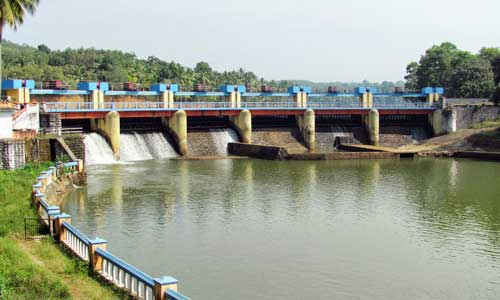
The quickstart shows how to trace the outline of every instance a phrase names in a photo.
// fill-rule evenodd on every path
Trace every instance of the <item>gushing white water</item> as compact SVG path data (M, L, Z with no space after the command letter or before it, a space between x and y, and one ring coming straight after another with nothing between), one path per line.
M135 161L155 159L161 159L177 157L178 155L162 133L157 132L155 133L144 133L140 134L136 132L124 133L120 135L121 142L120 151L120 159L123 161Z
M210 129L210 134L214 143L216 152L216 156L217 155L223 156L228 154L227 151L227 147L228 143L234 142L238 142L239 141L238 137L236 133L233 129L225 128L223 129Z
M116 163L113 152L109 145L103 137L97 133L91 133L86 135L84 139L85 149L85 160L87 165L104 164L109 164Z

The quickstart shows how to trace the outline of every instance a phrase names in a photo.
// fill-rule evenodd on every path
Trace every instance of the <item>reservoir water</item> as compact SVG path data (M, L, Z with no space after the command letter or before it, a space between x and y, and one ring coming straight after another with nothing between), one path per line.
M74 191L65 201L63 210L73 216L72 224L91 237L99 236L109 241L108 247L110 251L153 276L171 275L180 280L179 290L193 299L500 299L500 163L450 159L436 160L322 161L318 162L294 161L277 162L245 159L208 161L154 160L118 164L88 165L88 186Z

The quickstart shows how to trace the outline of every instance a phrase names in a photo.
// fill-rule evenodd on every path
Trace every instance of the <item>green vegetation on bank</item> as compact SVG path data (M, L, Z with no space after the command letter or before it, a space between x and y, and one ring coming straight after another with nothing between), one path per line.
M0 170L0 299L117 299L125 297L105 287L88 274L87 264L72 258L50 238L42 241L24 241L24 217L34 217L35 213L31 203L31 188L35 178L39 175L40 171L48 169L49 164L32 164L21 170L10 171Z
M489 121L485 121L478 123L473 124L472 127L474 129L491 128L500 127L500 118L495 120Z
M446 96L451 97L478 98L491 98L497 101L500 99L500 48L482 48L477 55L466 51L458 49L454 44L446 42L440 45L436 45L427 50L421 57L419 62L412 62L407 66L406 87L410 89L414 89L425 86L440 86L445 88Z

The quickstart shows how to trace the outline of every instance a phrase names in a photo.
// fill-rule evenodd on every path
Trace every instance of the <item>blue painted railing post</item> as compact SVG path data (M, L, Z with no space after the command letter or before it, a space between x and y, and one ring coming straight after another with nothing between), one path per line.
M106 250L107 246L107 241L103 239L99 238L95 238L94 240L90 240L88 248L89 252L88 254L90 267L93 271L98 272L102 271L103 267L103 261L102 257L96 254L96 249L101 248L99 249Z
M166 291L170 289L171 290L177 291L177 288L178 280L172 277L168 276L166 276L159 278L155 278L154 281L153 293L155 297L156 300L164 300L166 299L165 295Z
M41 209L41 201L46 195L38 191L34 196L34 202L35 208L37 215L40 215Z
M54 216L55 220L55 222L54 226L56 239L62 242L66 242L66 236L65 231L66 229L61 225L65 222L69 224L71 223L71 217L69 214L61 213L61 214Z

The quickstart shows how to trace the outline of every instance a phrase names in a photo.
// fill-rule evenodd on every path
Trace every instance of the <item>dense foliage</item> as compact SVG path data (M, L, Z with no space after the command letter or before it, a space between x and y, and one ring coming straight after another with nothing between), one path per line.
M228 71L220 72L212 69L208 63L200 62L192 69L175 62L167 62L155 57L141 59L132 53L109 50L98 50L93 48L81 49L50 50L46 45L41 45L36 48L25 45L19 45L6 41L4 45L3 57L4 61L4 78L14 78L33 79L39 83L46 82L50 80L60 80L64 83L73 87L81 80L106 81L117 85L126 82L135 82L147 89L150 84L158 82L180 83L184 90L190 90L195 83L203 83L214 89L224 84L243 84L249 86L253 90L257 90L264 84L273 86L277 90L283 91L290 85L299 84L312 86L316 90L325 91L328 86L335 86L341 91L346 90L351 91L357 86L375 86L380 90L389 92L393 90L395 86L403 86L403 82L392 83L387 81L380 83L360 82L344 83L340 82L318 83L296 80L267 81L248 71L241 69L234 71Z
M478 54L474 54L459 49L453 44L447 42L432 47L422 56L419 62L412 62L407 66L406 87L410 89L426 86L440 86L444 87L448 97L469 97L488 98L492 97L498 100L500 88L500 48L482 48Z

